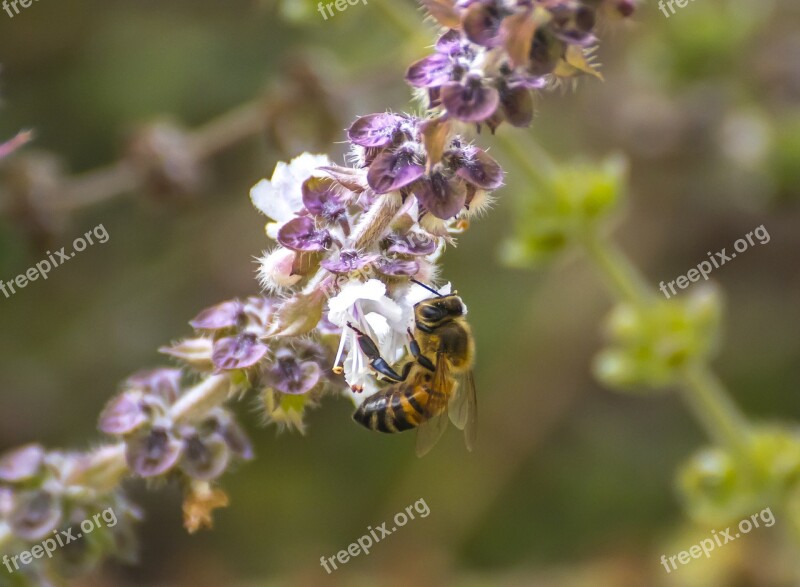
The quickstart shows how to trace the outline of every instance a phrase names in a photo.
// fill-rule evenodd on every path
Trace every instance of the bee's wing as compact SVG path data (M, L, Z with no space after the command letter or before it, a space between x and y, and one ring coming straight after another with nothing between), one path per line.
M428 453L440 439L447 427L448 418L446 413L442 413L425 421L418 427L416 445L416 453L418 457L422 457Z
M447 427L448 417L448 403L453 391L454 383L451 374L449 362L444 356L438 356L436 367L429 392L429 396L424 411L425 420L418 426L416 449L417 456L421 457L428 453L439 440Z
M450 402L449 415L451 420L456 427L465 432L465 442L468 450L472 450L475 444L477 436L477 399L476 388L473 373L471 370L466 372L463 376L459 378L458 386L454 395Z

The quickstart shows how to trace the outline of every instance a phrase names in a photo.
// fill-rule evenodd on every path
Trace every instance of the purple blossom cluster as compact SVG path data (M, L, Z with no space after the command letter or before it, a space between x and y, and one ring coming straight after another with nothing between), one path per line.
M434 120L424 120L408 116L386 113L361 117L349 128L348 137L356 150L357 158L367 169L367 184L377 195L397 191L414 197L423 216L427 213L439 220L451 219L483 202L487 193L503 185L503 171L499 164L484 151L467 143L459 136L449 136L447 127Z
M123 561L134 562L137 556L137 543L133 525L141 519L141 513L128 500L115 484L103 488L90 473L91 460L84 453L48 452L38 444L30 444L8 452L0 460L0 528L10 533L8 552L22 552L44 541L51 540L59 549L55 556L37 557L46 568L36 565L27 567L15 561L12 570L40 584L46 584L46 574L54 573L58 576L71 576L94 568L103 558L111 556ZM79 541L75 538L81 523L110 510L114 515L114 523L100 524L90 534L82 533ZM0 568L0 572L6 574L6 568Z
M634 12L634 0L422 0L438 23L447 29L435 44L435 52L411 65L406 76L408 84L425 91L428 109L443 111L445 116L467 123L485 124L494 131L504 120L517 127L525 127L531 124L534 112L533 91L585 73L600 76L591 60L591 52L597 41L595 34L598 13L602 11L627 18Z
M198 481L214 481L225 471L234 458L249 460L253 455L251 444L229 410L220 406L211 409L198 421L185 421L175 415L172 409L182 394L181 389L182 371L177 369L160 369L137 374L128 379L121 394L111 400L101 415L99 427L102 432L117 437L125 443L127 463L131 471L143 478L163 477L173 473Z

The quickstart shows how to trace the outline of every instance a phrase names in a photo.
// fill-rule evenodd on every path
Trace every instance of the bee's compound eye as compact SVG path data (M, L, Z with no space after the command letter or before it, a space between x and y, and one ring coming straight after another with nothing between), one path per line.
M443 316L443 310L437 306L428 305L421 308L421 317L427 321L436 321L440 320Z

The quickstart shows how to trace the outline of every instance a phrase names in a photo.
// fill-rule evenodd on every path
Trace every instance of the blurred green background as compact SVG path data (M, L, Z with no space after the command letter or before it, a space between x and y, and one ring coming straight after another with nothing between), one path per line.
M706 440L673 394L644 398L607 392L590 378L590 360L603 343L599 325L611 305L602 285L576 255L536 272L505 269L497 259L501 242L509 235L515 198L525 198L525 178L497 147L492 153L507 167L508 179L493 213L478 221L445 256L443 274L464 296L477 337L480 442L472 455L452 430L428 458L415 459L412 435L389 438L368 433L351 422L348 401L329 398L309 416L307 437L262 428L249 400L239 406L257 444L258 459L223 480L233 505L218 514L215 531L189 538L181 527L179 491L174 486L151 492L134 482L129 490L148 513L141 530L143 564L134 568L110 566L80 585L360 585L711 586L790 585L782 577L786 558L778 550L781 520L668 577L658 559L689 547L711 530L687 524L673 490L675 468ZM301 78L316 80L311 112L288 110L279 131L260 133L202 164L202 188L192 198L154 198L138 191L56 218L56 249L102 222L111 236L9 299L0 298L0 450L37 439L51 446L89 447L98 440L96 417L121 380L138 369L167 362L155 349L190 332L187 320L216 301L257 292L253 257L269 246L247 191L279 161L309 149L344 160L343 129L360 113L409 108L403 70L434 38L411 0L361 3L325 21L306 0L137 0L41 0L12 19L0 11L0 137L8 138L24 127L36 130L36 141L1 165L7 178L20 157L46 151L57 154L64 169L74 174L107 165L123 155L126 140L142 124L165 117L192 129L259 95L273 101ZM557 158L596 157L622 151L632 162L631 199L617 231L623 246L646 272L654 290L763 223L771 236L770 244L754 247L712 276L726 291L726 337L717 366L740 404L757 419L800 419L800 248L800 8L795 0L696 0L667 20L652 2L641 6L632 23L604 25L600 56L606 81L584 80L576 92L544 94L531 134ZM432 510L329 576L318 559L335 553L422 497ZM6 215L0 222L0 278L9 281L43 257L21 220ZM398 26L400 15L420 22L415 39Z

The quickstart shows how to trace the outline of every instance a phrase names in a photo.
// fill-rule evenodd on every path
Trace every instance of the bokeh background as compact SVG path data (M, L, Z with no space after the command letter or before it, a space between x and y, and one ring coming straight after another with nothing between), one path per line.
M168 362L156 348L189 333L188 319L218 301L257 292L253 258L269 245L247 193L278 161L311 149L344 160L343 130L356 115L387 109L408 110L409 91L402 81L405 65L425 52L433 37L411 0L385 0L352 6L325 22L307 0L41 0L12 19L0 11L0 138L34 128L36 141L1 165L0 278L9 281L43 257L41 247L66 245L101 222L111 236L9 299L0 298L0 451L30 441L85 449L98 441L96 417L121 380L136 370ZM497 253L510 232L515 200L526 196L525 177L498 148L492 150L509 172L495 211L476 223L445 256L444 275L466 299L477 338L481 442L472 455L452 431L425 460L414 457L413 438L371 435L351 422L348 401L330 398L309 415L306 437L263 428L251 402L240 405L257 445L258 458L224 480L233 506L219 514L214 531L189 538L182 529L179 491L174 486L151 492L133 482L128 490L148 513L141 530L141 566L109 566L77 585L452 585L613 586L789 586L780 521L668 576L658 559L689 547L712 530L687 523L674 490L675 469L706 440L673 393L649 397L608 392L592 380L589 364L602 343L601 322L611 305L601 283L577 255L535 272L504 268ZM695 0L667 20L652 1L642 5L632 23L605 25L600 54L606 81L584 80L576 91L545 94L531 135L558 159L593 158L620 151L631 159L631 197L616 234L656 289L763 223L772 237L769 244L752 248L712 275L726 293L726 334L717 367L744 409L758 419L800 420L800 198L800 7L795 0ZM185 169L177 153L178 192L155 182L85 206L54 211L35 198L44 186L119 161L154 120L195 129L252 100L273 123L253 126L252 108L211 131L213 156ZM335 553L422 497L432 511L328 576L318 559ZM33 195L25 207L16 198L22 185Z

